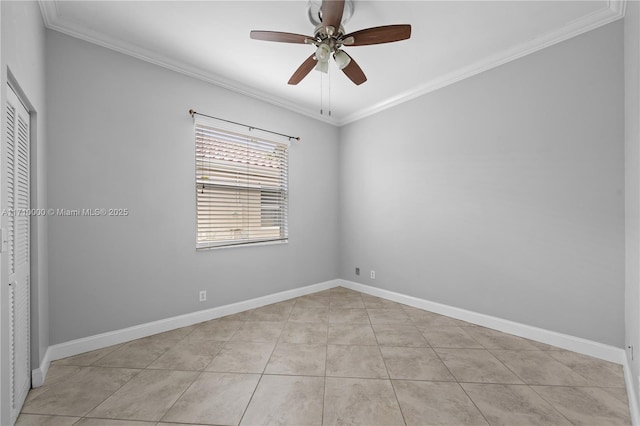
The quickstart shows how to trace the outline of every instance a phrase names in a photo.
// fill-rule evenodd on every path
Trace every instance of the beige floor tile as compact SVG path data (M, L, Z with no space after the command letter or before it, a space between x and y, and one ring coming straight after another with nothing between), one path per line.
M242 420L241 425L290 425L294 426L305 425L322 425L323 405L324 377L276 376L264 375L261 379Z
M49 386L54 384L59 381L65 379L69 379L73 375L83 370L82 366L71 366L55 364L51 364L47 372L46 378L43 386Z
M198 376L199 372L168 371L162 370L144 370L88 414L86 417L137 420L159 421L180 396Z
M393 390L390 380L338 378L326 377L324 405L324 425L344 425L383 426L404 425L404 421Z
M329 294L332 296L342 296L349 297L360 296L363 294L359 292L354 290L339 286L340 287L336 287L329 289ZM315 293L318 294L320 293Z
M338 324L329 324L328 337L328 344L351 345L378 345L377 341L371 325L367 324L359 324L342 323Z
M265 306L254 309L252 314L246 319L249 321L287 321L293 308L295 302L291 301L292 302L283 302Z
M459 426L460 425L488 425L484 418L460 386L456 383L417 381L406 381L392 380L393 385L405 420L408 426L421 426L426 424Z
M479 343L487 349L514 350L524 351L525 350L539 350L537 347L530 343L527 339L482 327L471 327L464 330Z
M336 299L332 297L330 300L330 309L334 310L337 309L364 309L365 307L360 297L356 298L340 298Z
M218 342L206 340L191 340L185 339L168 351L162 355L146 368L153 369L190 370L200 371L207 367L225 344L224 342Z
M329 310L328 306L326 307L315 308L307 307L300 307L296 306L292 311L290 316L289 321L294 322L319 322L324 323L328 321L328 314Z
M285 326L280 339L281 342L290 343L323 344L321 345L327 344L327 331L328 327L326 323L302 323L288 322Z
M369 316L368 315L366 309L337 308L331 308L329 312L329 323L359 323L370 324Z
M572 425L569 421L531 389L525 385L478 384L462 383L463 388L491 425L504 426L520 426L537 425L541 426L558 425Z
M187 338L187 340L198 340L225 341L229 341L241 326L245 322L225 319L218 319L206 322L192 332Z
M550 356L550 352L544 351L518 351L492 350L491 352L510 369L514 372L527 384L550 385L583 386L588 385L588 381L583 377Z
M337 300L356 300L354 299L362 300L362 294L354 291L349 290L346 292L341 292L331 291L330 294L330 298L332 301Z
M202 373L166 414L161 420L165 422L174 422L212 424L221 425L237 425L240 421L260 378L260 375L248 374L216 373Z
M622 402L610 394L599 388L591 387L582 387L578 388L553 386L531 386L535 391L544 399L552 405L575 425L597 425L601 426L614 425L630 425L631 421L627 404Z
M401 309L366 309L372 324L411 324L411 321L408 315Z
M242 373L262 373L275 347L275 343L269 342L264 343L254 342L228 342L213 360L210 365L206 367L206 371Z
M402 309L410 316L411 320L418 328L431 327L465 326L471 326L472 324L453 318L416 308L402 305Z
M435 351L458 381L463 382L497 383L514 384L519 384L523 383L520 379L487 350L477 349L450 349L434 348Z
M603 387L602 390L607 393L614 397L625 404L625 406L628 405L629 401L627 393L626 388L614 387L610 388L606 387Z
M104 348L57 360L52 363L52 365L58 365L87 366L91 365L105 356L123 346L125 344L119 344Z
M141 421L127 420L101 419L91 418L83 418L77 423L73 426L154 426L157 424L154 422Z
M327 349L325 345L292 344L288 343L279 343L273 352L265 370L265 374L301 375L312 376L324 376L326 360L326 353Z
M379 309L401 309L402 305L398 303L392 301L377 297L368 295L362 295L362 300L366 308Z
M178 344L180 340L165 337L155 339L151 337L140 339L128 343L98 360L92 365L106 367L139 368L145 368L167 351Z
M620 366L458 320L343 288L328 290L52 362L44 386L30 391L17 426L123 426L193 426L229 424L321 424L356 424L373 425L484 424L487 419L492 425L565 424L609 425L630 423L628 401ZM518 374L530 384L525 386Z
M388 378L387 371L382 357L379 348L375 346L347 346L329 345L327 353L326 375L337 377L372 378Z
M548 355L570 368L575 372L587 379L589 386L604 387L624 387L625 383L623 369L621 365L609 362L573 352L564 351L549 351Z
M373 324L373 329L379 345L384 346L396 346L419 347L425 347L429 346L426 340L417 328L411 324Z
M276 342L282 332L285 322L261 321L254 322L245 322L236 332L231 339L231 341L262 342Z
M140 372L140 370L115 368L82 367L80 371L47 387L43 393L25 403L23 413L74 416L83 416L107 398Z
M59 381L63 379L67 380L74 374L83 370L83 367L79 366L70 366L54 364L51 364L48 370L44 384L40 387L30 389L27 395L25 402L28 402L48 391L50 389Z
M77 417L57 416L38 415L30 414L21 414L16 421L15 426L72 426L81 418Z
M442 381L453 381L455 380L447 368L431 348L391 347L380 347L389 375L392 379L423 380Z
M422 333L431 347L448 348L477 348L482 349L483 347L468 334L464 329L468 327L431 327L423 329Z
M296 299L295 308L329 308L329 300L328 294L326 295L317 296L309 295L300 297Z

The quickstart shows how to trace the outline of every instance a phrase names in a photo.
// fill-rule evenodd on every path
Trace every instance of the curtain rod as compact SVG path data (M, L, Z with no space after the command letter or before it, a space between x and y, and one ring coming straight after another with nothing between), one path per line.
M198 115L218 120L226 122L245 127L247 127L250 131L254 129L285 137L291 140L295 140L300 141L300 137L297 137L284 134L264 129L232 121L200 113L190 108L189 113L192 118L194 115Z

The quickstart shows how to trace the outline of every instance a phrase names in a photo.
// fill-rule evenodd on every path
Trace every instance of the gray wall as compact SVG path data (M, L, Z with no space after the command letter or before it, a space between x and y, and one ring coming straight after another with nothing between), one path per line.
M337 191L338 131L335 127L55 32L47 32L47 100L50 113L48 124L49 208L129 208L129 217L100 218L82 217L52 217L49 223L51 340L52 344L329 280L337 277ZM195 211L193 122L186 112L190 109L302 137L302 141L290 147L290 239L288 244L223 249L195 252ZM198 302L198 290L208 290L208 301Z
M620 347L624 341L624 259L623 26L619 21L439 90L340 129L340 180L341 278ZM359 278L354 275L356 265L365 272ZM369 279L370 269L376 270L376 280Z
M625 343L634 347L634 360L630 359L629 347L627 351L634 379L632 383L638 396L638 382L640 371L640 328L640 184L640 8L640 4L635 1L627 2L626 15L624 21L624 50L625 96L625 179L626 265L625 320Z
M1 76L2 112L6 101L6 87L10 72L13 77L12 83L17 85L18 92L29 105L32 115L31 131L32 193L32 207L37 208L46 207L47 201L46 187L45 84L45 31L39 7L37 2L4 2L0 3L1 13L1 58L0 62ZM31 328L32 368L38 368L49 344L48 326L49 322L47 270L47 219L42 217L32 219L31 284ZM0 355L3 375L8 365L6 354L8 354L6 333L8 329L7 295L8 283L3 281L0 290L0 324L2 328L2 350ZM2 394L8 395L8 380L2 379ZM2 398L2 416L8 415L6 403L8 399ZM0 424L8 424L8 418L0 418ZM6 217L2 217L2 226L6 226ZM1 267L6 268L6 258ZM2 132L3 140L7 136Z
M50 217L49 222L51 344L57 343L340 277L447 304L618 346L624 344L624 173L622 25L619 21L339 129L55 32L47 32L48 173L49 208L130 208L131 216L124 218ZM189 108L302 136L304 142L291 146L290 244L195 252L192 123L186 112ZM208 289L209 301L197 303L197 292ZM357 265L364 271L359 278L352 271ZM376 269L376 280L368 279L370 269Z

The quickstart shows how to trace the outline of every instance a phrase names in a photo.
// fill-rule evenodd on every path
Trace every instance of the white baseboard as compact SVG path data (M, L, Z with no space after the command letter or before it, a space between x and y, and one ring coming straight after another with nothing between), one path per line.
M634 375L631 368L631 363L628 357L627 353L624 358L623 365L624 376L625 380L632 424L632 425L636 426L640 425L640 413L637 396L635 389L634 382L638 383L638 381L634 379Z
M83 338L50 346L47 350L39 368L32 371L32 382L34 387L41 386L45 379L50 362L59 359L168 331L270 304L340 286L458 319L493 329L623 365L625 369L625 379L630 380L626 375L630 373L624 349L576 337L446 305L398 293L346 280L337 279L226 305L151 322ZM632 415L638 417L637 404L632 406ZM629 395L635 394L634 388L627 383Z
M515 322L500 318L410 296L346 280L339 280L341 286L364 293L394 301L400 303L465 321L478 325L551 345L618 364L624 364L627 355L623 349L585 339Z
M32 371L32 387L39 387L43 385L49 367L51 362L50 353L50 347L48 347L40 363L40 366Z
M331 280L320 283L281 292L231 304L155 321L74 340L50 346L47 351L40 367L32 371L32 380L33 386L41 386L45 379L49 364L52 361L145 337L225 316L290 299L332 288L340 285L340 280Z

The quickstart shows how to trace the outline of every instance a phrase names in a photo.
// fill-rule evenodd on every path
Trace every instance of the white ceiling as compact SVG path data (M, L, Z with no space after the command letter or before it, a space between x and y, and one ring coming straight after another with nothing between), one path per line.
M307 17L307 1L40 1L47 27L205 80L337 125L342 125L404 101L613 21L624 15L624 0L618 1L356 1L353 18L346 24L346 32L387 24L412 24L411 40L372 46L348 47L344 49L361 65L369 80L357 87L332 63L329 77L324 80L325 116L320 115L321 73L314 71L297 86L287 85L288 78L314 50L313 46L255 41L248 37L251 29L281 31L312 35L313 27ZM329 87L332 116L326 115Z

